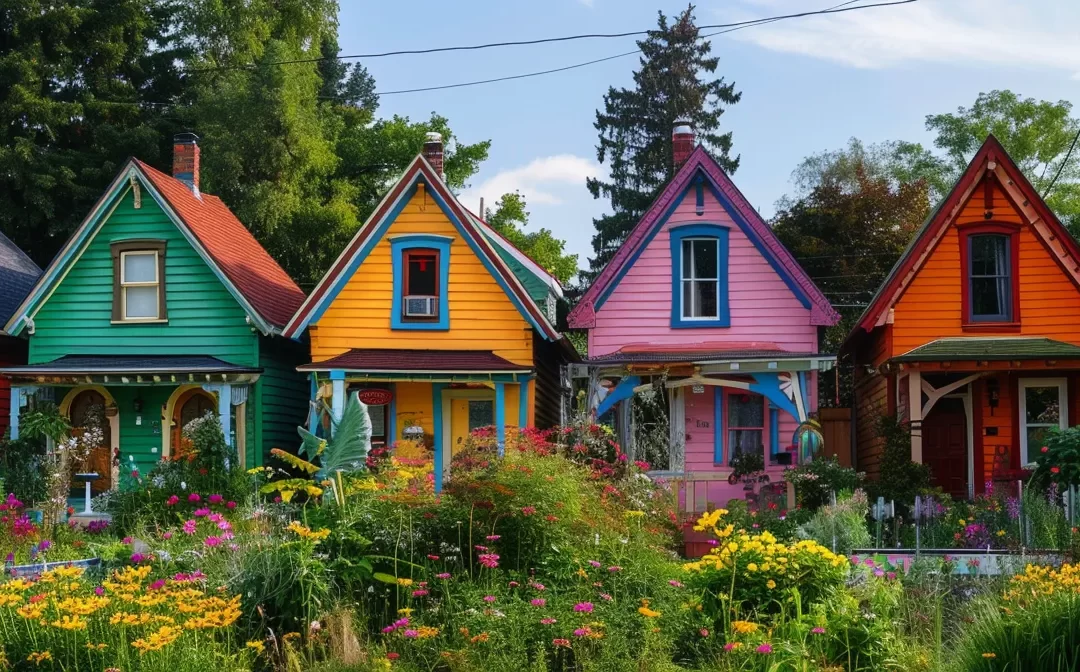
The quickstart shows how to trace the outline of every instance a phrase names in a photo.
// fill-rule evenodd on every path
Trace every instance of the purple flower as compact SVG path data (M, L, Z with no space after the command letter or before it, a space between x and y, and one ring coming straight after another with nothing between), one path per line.
M146 556L140 553L135 553L130 556L130 561L134 564L140 564L148 558Z
M1017 497L1009 497L1006 501L1006 507L1010 520L1016 520L1020 518L1020 503Z
M756 650L758 653L767 655L772 653L773 649L771 645L767 643L764 643L758 646Z
M707 539L707 544L712 547L715 547L719 545L719 544L718 540L714 539L709 539L708 541Z
M95 586L94 591L95 595L99 596L99 597L104 595L105 593L105 589L101 586Z
M573 631L573 634L578 637L584 637L589 634L589 630L585 628L578 628Z
M593 560L589 560L588 562L592 567L597 568L601 567L601 563L597 561Z
M880 568L875 568L873 571L874 576L879 577L883 577L885 574L884 570Z
M576 604L573 608L574 612L590 613L594 610L594 605L590 602L583 602Z
M39 552L45 552L52 546L52 542L46 539L41 541L39 545Z
M404 637L409 638L417 638L418 634L417 630L411 629L407 629L402 633Z

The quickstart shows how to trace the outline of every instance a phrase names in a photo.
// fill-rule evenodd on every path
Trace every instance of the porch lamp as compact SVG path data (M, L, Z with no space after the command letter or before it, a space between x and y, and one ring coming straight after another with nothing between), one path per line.
M1000 399L1000 382L995 378L991 378L987 380L988 404L991 410L991 415L994 415L993 410L998 407Z
M141 398L137 396L133 401L133 411L136 413L141 413L143 402Z

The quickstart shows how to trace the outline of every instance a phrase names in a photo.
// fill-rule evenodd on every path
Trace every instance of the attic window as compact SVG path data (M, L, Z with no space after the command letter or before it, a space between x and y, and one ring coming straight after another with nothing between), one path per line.
M1018 233L1014 227L998 224L986 224L961 230L961 255L962 259L964 327L984 330L1018 326L1019 321L1017 264L1018 246Z
M710 224L694 224L672 228L670 232L671 241L672 283L671 327L678 328L728 327L730 323L728 296L728 230L725 226Z
M150 240L115 241L111 246L113 265L113 292L112 323L134 323L161 322L166 320L165 282L164 265L166 241Z
M445 330L449 328L448 286L451 238L426 234L410 234L391 238L391 252L393 256L393 293L394 301L391 317L391 329Z

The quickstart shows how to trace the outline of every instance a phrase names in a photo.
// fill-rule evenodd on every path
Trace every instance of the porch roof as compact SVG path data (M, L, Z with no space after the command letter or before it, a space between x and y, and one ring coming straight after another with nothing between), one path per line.
M532 368L512 363L490 351L474 350L377 349L352 349L331 359L298 366L299 371L327 372L333 370L364 373L373 372L399 372L413 374L530 373Z
M586 365L638 364L685 364L706 365L748 362L787 362L813 360L826 365L820 368L828 369L835 360L835 355L807 352L790 352L777 349L761 348L717 349L691 349L675 350L647 349L623 350L596 357L591 357L585 360Z
M893 358L894 362L978 361L1039 360L1047 359L1058 360L1080 360L1080 346L1048 338L1028 337L957 337L937 339Z
M259 374L263 369L234 365L214 357L199 355L164 355L160 356L122 355L67 355L50 362L0 368L0 373L15 378L45 376L77 376L180 374Z

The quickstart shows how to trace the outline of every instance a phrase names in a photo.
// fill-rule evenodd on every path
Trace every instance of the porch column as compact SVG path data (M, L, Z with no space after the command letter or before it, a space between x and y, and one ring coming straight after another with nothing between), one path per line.
M332 386L332 409L333 421L331 424L331 435L336 429L336 423L340 421L343 415L345 403L345 372L341 370L331 370L329 374Z
M230 448L236 448L235 443L231 437L231 417L232 395L232 384L222 384L218 391L218 408L219 418L224 436Z
M308 431L314 433L318 423L317 403L318 397L318 381L316 372L309 373L310 383L310 394L308 416L307 422L308 426Z
M922 384L921 373L917 371L910 371L908 375L908 403L911 438L911 460L916 463L922 464L922 445L921 424L923 419L922 406Z
M448 385L444 383L432 383L433 431L434 461L433 468L435 493L441 493L443 486L444 476L448 469L444 462L448 463L449 459L444 456L444 451L450 448L444 444L443 391L447 389Z
M529 396L530 386L529 382L532 377L526 377L519 383L519 412L518 423L519 431L524 430L528 424Z
M498 450L498 456L503 458L505 451L505 385L502 381L494 383L495 397L495 425Z
M12 386L10 389L10 438L16 441L19 437L19 418L21 409L22 391L21 387Z

